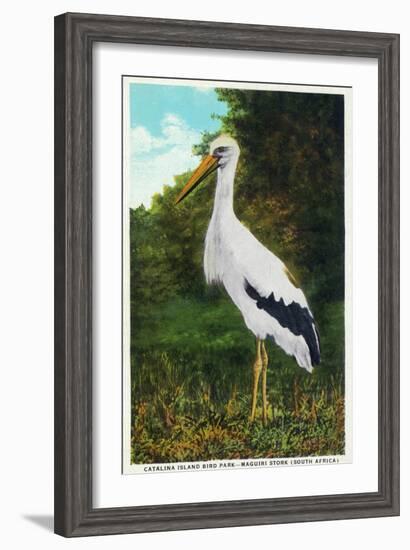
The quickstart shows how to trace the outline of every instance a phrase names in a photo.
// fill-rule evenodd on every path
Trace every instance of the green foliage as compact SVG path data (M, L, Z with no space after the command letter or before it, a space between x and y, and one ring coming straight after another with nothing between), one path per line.
M250 400L241 395L234 384L230 397L222 405L212 398L204 376L197 377L193 386L193 371L188 369L186 376L181 375L184 368L172 366L167 356L161 356L155 363L158 375L154 400L142 391L133 411L132 450L132 460L136 463L145 463L186 461L304 456L344 454L344 408L343 389L340 382L335 384L331 393L326 392L321 386L320 380L315 375L302 381L296 377L288 388L289 376L282 387L285 377L277 377L270 371L270 388L267 426L248 422ZM163 379L164 369L167 374Z
M254 357L254 338L245 326L241 315L222 289L205 285L202 265L205 234L212 210L215 175L201 185L186 200L176 206L174 200L191 173L175 176L175 185L154 196L150 208L139 207L130 211L132 435L132 461L137 462L160 462L214 458L293 456L342 452L344 443L344 156L343 99L338 96L220 89L217 94L230 108L221 120L222 130L236 137L242 150L235 185L235 209L238 216L264 245L284 260L306 293L321 333L322 362L312 375L301 370L291 358L273 344L269 344L268 396L270 404L268 426L248 424L252 361ZM206 155L214 134L205 133L195 152Z

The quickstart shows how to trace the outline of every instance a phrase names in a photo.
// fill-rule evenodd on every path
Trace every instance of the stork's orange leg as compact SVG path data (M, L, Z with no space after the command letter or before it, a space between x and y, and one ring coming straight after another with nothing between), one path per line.
M267 421L268 404L267 397L267 377L268 357L265 346L264 341L262 341L261 344L262 371L262 402L263 406L262 415L263 424L266 425Z
M256 355L255 360L253 366L253 382L252 401L251 410L250 421L253 422L255 418L256 407L258 388L258 384L260 375L262 368L261 346L261 342L257 337L256 342Z

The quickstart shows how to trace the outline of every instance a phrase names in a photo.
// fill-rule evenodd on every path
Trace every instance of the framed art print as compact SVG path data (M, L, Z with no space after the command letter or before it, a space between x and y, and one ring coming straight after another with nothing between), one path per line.
M398 404L398 39L397 35L77 14L56 17L56 141L55 145L56 253L55 471L56 533L73 536L394 515L399 511Z

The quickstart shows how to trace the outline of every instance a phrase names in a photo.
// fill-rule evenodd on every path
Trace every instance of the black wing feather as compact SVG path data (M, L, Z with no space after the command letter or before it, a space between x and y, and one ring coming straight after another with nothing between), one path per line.
M255 301L258 308L262 309L277 320L281 326L290 330L293 334L297 336L301 335L305 340L310 353L312 365L318 365L320 361L319 333L315 324L314 320L307 307L303 307L299 304L295 302L285 305L283 298L276 300L273 292L267 297L261 296L255 288L245 279L245 290L250 298Z

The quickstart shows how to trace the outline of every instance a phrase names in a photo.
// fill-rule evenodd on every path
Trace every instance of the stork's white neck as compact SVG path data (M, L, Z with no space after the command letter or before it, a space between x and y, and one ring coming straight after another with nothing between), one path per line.
M212 221L223 220L229 217L235 216L233 208L233 192L234 180L238 159L237 157L232 159L223 167L218 168L217 173L217 183L212 217Z
M239 222L234 213L233 206L233 190L236 167L238 158L233 157L222 167L218 168L217 173L217 183L212 216L208 228L205 241L204 264L204 269L207 283L222 282L225 269L226 248L229 243L229 239L225 238L229 233Z

